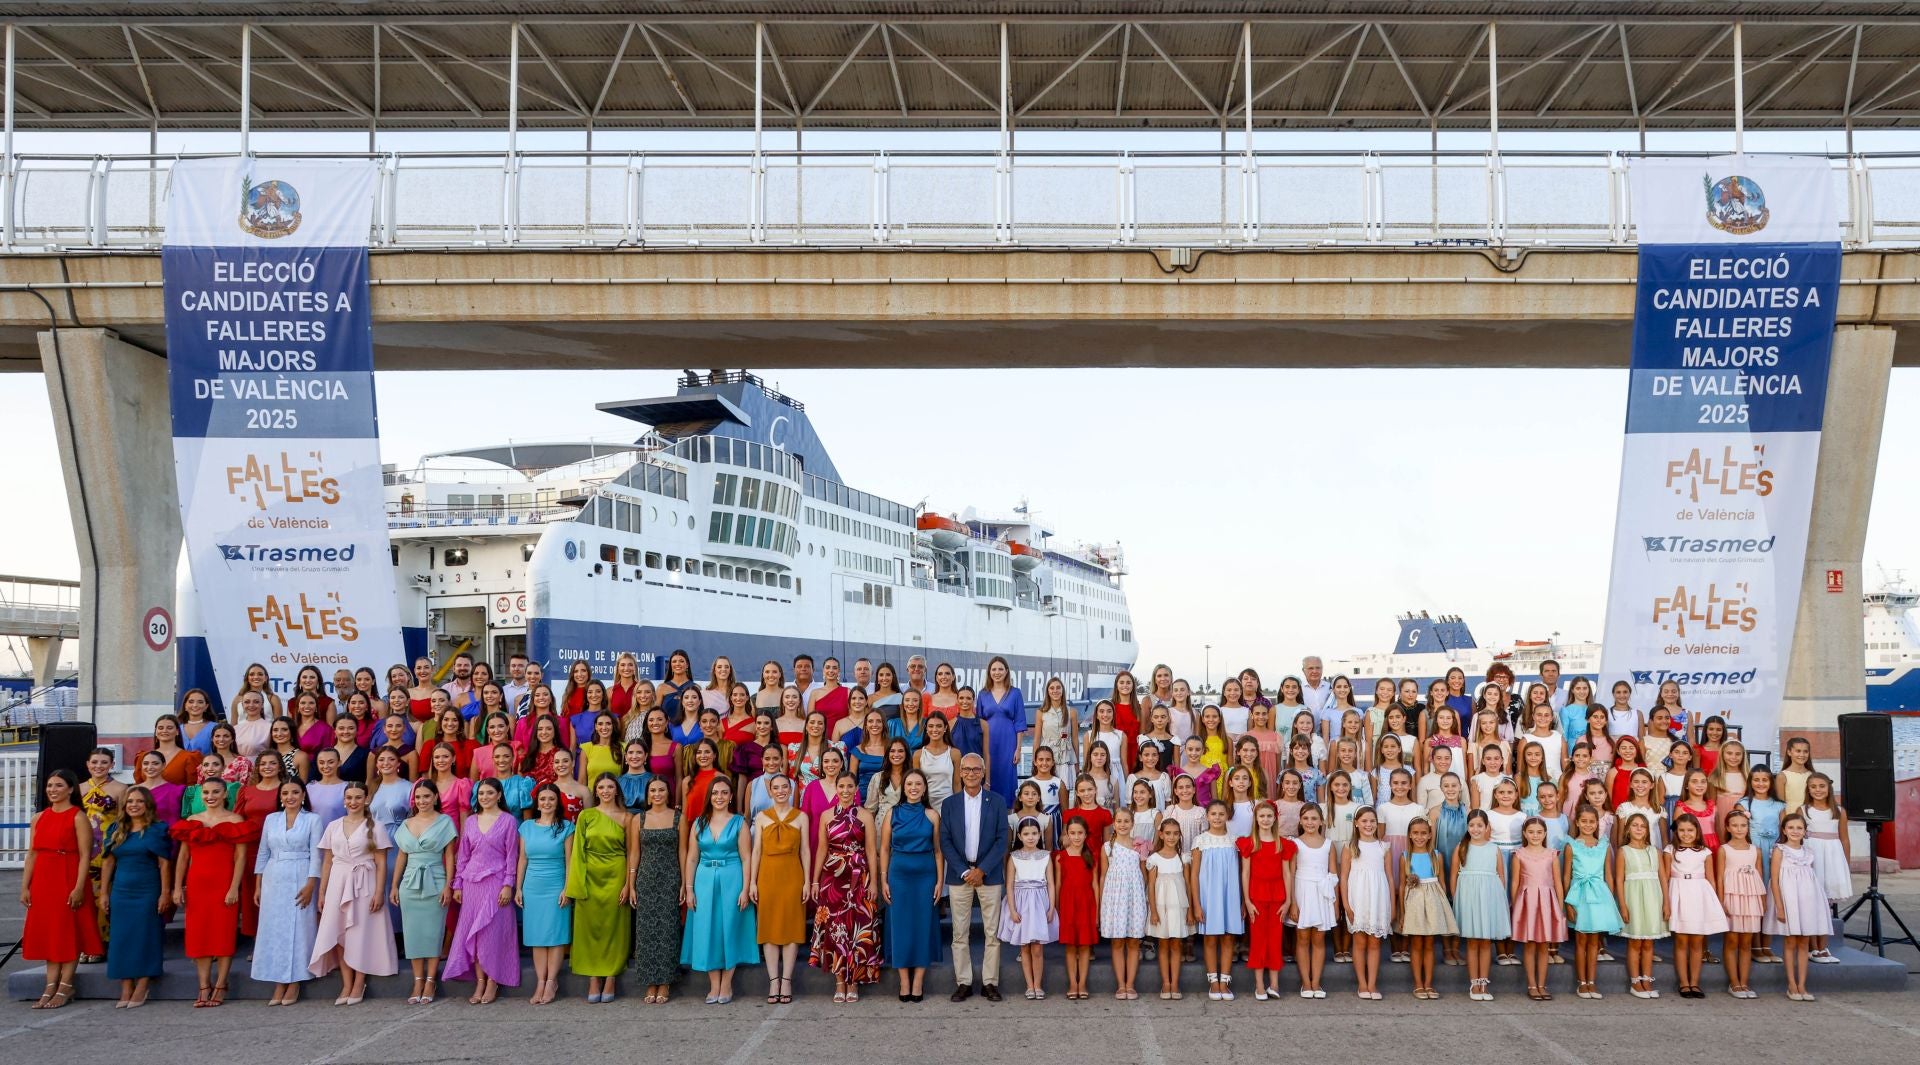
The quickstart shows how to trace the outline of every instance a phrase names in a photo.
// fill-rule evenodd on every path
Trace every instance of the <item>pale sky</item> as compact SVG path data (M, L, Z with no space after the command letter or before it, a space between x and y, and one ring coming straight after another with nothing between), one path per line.
M805 404L843 476L853 486L912 505L1006 513L1023 498L1065 539L1122 543L1131 572L1126 582L1142 666L1168 661L1179 675L1200 680L1211 652L1212 679L1249 664L1271 677L1295 671L1300 657L1390 650L1396 612L1422 609L1464 615L1482 645L1524 639L1598 640L1602 633L1627 386L1626 370L1261 370L1085 369L978 372L957 370L769 371L762 375ZM422 453L512 440L633 439L640 427L592 409L595 402L671 393L674 374L660 371L532 372L509 374L382 373L377 376L384 460L410 464ZM78 565L42 376L0 374L0 407L10 431L0 491L16 504L0 527L0 572L77 577ZM1920 573L1920 496L1910 482L1920 431L1920 370L1894 370L1862 581L1875 586L1879 567ZM407 412L443 409L450 389L466 397L502 397L500 422L407 417ZM1839 148L1836 134L1749 136L1752 150ZM1556 135L1538 145L1631 148L1631 137ZM1653 147L1728 149L1724 135L1656 137ZM162 148L232 149L232 135L163 138ZM144 135L93 137L87 151L144 151ZM1920 149L1920 135L1861 136L1860 149ZM364 148L364 137L302 137L306 148ZM23 136L21 151L71 149L72 140ZM888 413L929 402L941 413L923 421ZM739 134L704 134L687 141L738 146ZM596 146L624 148L635 135L600 134ZM25 665L0 648L0 673ZM1473 147L1470 135L1450 135L1442 146ZM286 148L290 142L262 136L259 149Z

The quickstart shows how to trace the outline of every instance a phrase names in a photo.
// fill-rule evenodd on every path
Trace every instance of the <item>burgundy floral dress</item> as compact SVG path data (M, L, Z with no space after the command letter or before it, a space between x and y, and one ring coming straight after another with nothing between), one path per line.
M871 872L867 864L865 830L857 806L833 811L826 833L826 852L817 889L817 903L810 959L813 966L833 972L838 979L857 984L877 983L881 958L881 943L874 906L868 895Z

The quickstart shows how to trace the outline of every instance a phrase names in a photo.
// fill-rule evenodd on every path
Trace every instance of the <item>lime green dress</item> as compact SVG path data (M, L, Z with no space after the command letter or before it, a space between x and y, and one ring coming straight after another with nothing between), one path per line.
M572 842L574 848L565 891L574 904L570 966L576 976L607 977L618 975L626 963L631 935L630 912L619 903L619 896L626 873L625 828L598 808L583 810L576 822Z

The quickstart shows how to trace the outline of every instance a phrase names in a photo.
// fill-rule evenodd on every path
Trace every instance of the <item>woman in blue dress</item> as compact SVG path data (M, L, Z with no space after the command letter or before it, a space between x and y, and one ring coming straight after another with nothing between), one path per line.
M706 806L691 823L683 864L684 902L686 912L680 963L690 969L707 973L709 982L708 1005L731 1002L734 968L752 964L760 958L754 911L747 888L745 870L750 857L751 835L744 830L744 818L733 812L733 785L725 776L715 778L708 790Z
M886 909L882 926L886 963L898 972L900 1001L920 1002L923 998L926 969L942 959L940 928L936 909L945 866L937 844L939 815L928 806L926 776L916 768L906 774L901 801L891 807L880 840L880 880Z
M433 1002L447 926L457 829L452 818L440 812L438 790L430 780L420 780L409 789L414 807L391 836L396 852L396 878L389 900L399 909L403 954L411 963L414 982L409 1004L425 1004Z
M1028 727L1027 713L1022 692L1012 684L1010 667L1004 657L994 656L987 667L987 682L976 696L976 711L985 728L989 756L989 787L1011 803L1017 784L1017 766L1021 735Z
M155 801L149 789L135 785L121 796L121 817L106 839L99 897L108 922L107 974L122 983L118 1009L144 1006L153 980L162 975L165 916L170 898L163 894L162 885L171 883L171 845L166 824L158 820Z
M318 816L309 810L305 787L299 781L284 781L277 792L281 808L265 817L253 869L256 875L255 898L260 917L252 954L251 979L276 985L268 1006L290 1005L298 1001L301 983L311 978L310 962L316 938L318 911L314 898L323 866L318 844L325 827Z
M562 793L552 782L540 785L533 794L534 815L517 826L521 842L515 903L522 912L522 945L531 948L537 985L528 1002L542 1005L555 998L560 967L571 938L571 914L564 894L571 852L570 839L574 826L562 814Z
M368 809L370 819L386 831L388 839L392 839L399 826L411 814L412 788L405 775L405 764L395 748L384 747L375 752L373 760L373 779ZM391 896L392 889L398 880L398 861L389 860L389 882L380 889L383 896ZM395 929L400 927L401 917L397 904L390 903L389 922Z

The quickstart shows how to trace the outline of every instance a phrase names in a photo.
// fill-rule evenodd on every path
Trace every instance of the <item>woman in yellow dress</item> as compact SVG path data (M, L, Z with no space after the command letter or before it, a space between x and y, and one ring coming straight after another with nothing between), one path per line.
M768 1004L792 1002L792 973L802 945L808 941L805 907L810 882L804 871L811 865L808 817L793 804L793 784L785 775L770 775L764 779L772 805L758 815L749 885L758 913L757 932L765 960L769 981Z

